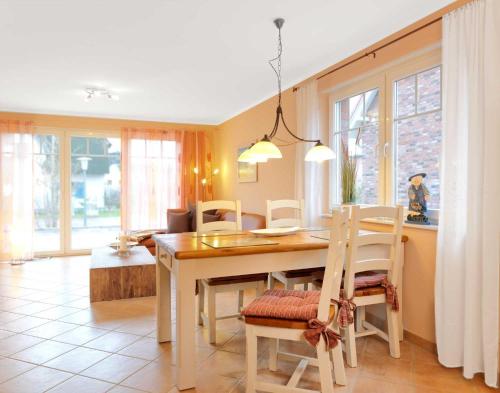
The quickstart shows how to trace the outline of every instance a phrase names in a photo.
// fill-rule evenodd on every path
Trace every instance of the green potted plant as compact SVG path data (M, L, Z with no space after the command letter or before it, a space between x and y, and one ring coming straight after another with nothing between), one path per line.
M341 161L341 175L342 197L342 204L352 204L356 203L357 195L356 183L357 169L357 159L356 154L349 153L349 147L343 139L341 139L342 158ZM358 146L360 137L360 131L359 129L356 137L355 146Z

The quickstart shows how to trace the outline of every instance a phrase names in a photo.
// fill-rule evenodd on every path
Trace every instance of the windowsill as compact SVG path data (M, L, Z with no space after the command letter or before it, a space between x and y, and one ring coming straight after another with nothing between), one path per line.
M426 225L410 224L412 223L403 222L403 227L407 228L411 228L424 230L437 231L438 229L438 225L434 224ZM388 219L378 218L368 218L370 219L365 219L361 221L363 222L381 224L388 225L392 224L392 221ZM324 213L320 215L323 218L331 218L333 214L329 213Z

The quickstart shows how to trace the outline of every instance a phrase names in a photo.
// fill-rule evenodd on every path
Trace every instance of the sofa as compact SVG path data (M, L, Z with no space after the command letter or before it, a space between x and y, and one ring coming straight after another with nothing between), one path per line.
M186 230L176 230L173 232L168 230L168 229L155 231L155 234L180 233L185 232L194 232L196 228L192 227L196 224L193 219L193 210L185 209L169 209L167 212L167 222L170 227L174 227ZM259 214L242 212L242 229L247 230L262 229L266 227L266 221L265 216ZM235 221L236 216L234 211L217 211L207 215L205 218L212 217L212 221ZM154 240L152 238L152 234L143 238L139 241L139 245L145 246L154 257L156 249ZM183 223L180 225L170 225L173 218L177 219L181 216L189 221L187 223Z

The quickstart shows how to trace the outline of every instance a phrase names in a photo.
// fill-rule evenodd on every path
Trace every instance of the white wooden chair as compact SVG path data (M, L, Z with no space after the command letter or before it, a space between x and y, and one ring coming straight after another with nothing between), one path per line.
M318 331L319 341L316 346L317 359L289 353L283 353L279 351L279 339L298 341L305 341L304 332L310 333L311 320L297 320L298 316L286 307L282 312L286 315L293 315L293 319L286 319L269 316L261 317L259 312L254 312L263 304L263 309L267 308L271 297L281 293L285 297L290 295L291 291L287 290L268 290L261 299L257 299L244 309L242 313L245 317L246 329L247 380L246 393L260 391L286 393L312 393L312 390L307 390L296 387L308 364L319 368L320 373L321 393L333 393L334 388L331 370L330 352L332 356L335 382L340 385L346 385L346 379L340 339L335 347L329 350L323 336ZM345 255L348 224L348 215L346 211L334 211L333 216L333 224L331 232L330 243L326 259L325 282L319 295L319 300L316 319L325 323L324 327L332 330L338 337L337 306L331 303L331 299L338 301ZM285 386L257 380L257 337L266 337L270 339L269 360L269 368L272 372L277 370L277 357L296 360L300 359L299 365ZM297 298L299 294L317 296L317 291L293 291ZM290 296L285 301L288 305Z
M198 235L209 234L218 231L232 231L237 232L242 230L241 211L241 201L238 200L234 201L215 200L204 202L198 200L196 212L196 226ZM204 212L209 211L213 211L215 210L229 210L235 212L235 221L222 221L204 222L203 217Z
M209 336L209 340L212 344L216 342L216 320L240 317L240 311L243 306L244 289L255 289L258 297L265 289L265 282L267 278L267 274L251 274L238 276L220 277L199 280L198 284L199 290L199 312L198 323L208 327ZM217 201L198 202L196 215L198 236L207 235L217 231L232 231L237 232L242 230L241 211L241 203L239 200L235 201L227 201L215 200ZM238 290L238 299L237 312L234 314L216 317L216 294L223 292L232 292ZM218 210L220 209L236 211L236 217L235 221L218 221L203 223L203 212L210 210ZM207 299L207 308L205 313L205 296Z
M266 219L266 228L295 227L305 227L304 200L267 200ZM307 291L309 285L314 279L311 275L311 273L319 269L300 269L302 270L297 270L274 272L269 273L268 288L272 289L276 280L282 283L286 289L294 289L296 284L302 284ZM273 219L273 211L280 208L295 209L297 217L287 218L281 218Z
M266 227L269 228L292 227L296 226L299 227L305 227L304 204L304 200L266 200L267 207L266 214ZM273 219L272 211L280 208L295 209L297 212L298 217L286 218L281 218Z
M357 307L356 330L352 323L343 331L345 342L347 364L352 367L357 367L356 337L375 334L389 342L390 353L395 359L400 357L398 312L393 310L393 305L388 303L388 290L395 290L402 270L401 263L401 245L403 214L403 206L391 207L380 206L374 207L351 206L351 221L349 233L349 244L346 261L344 283L344 296L348 299L352 298ZM385 303L388 329L387 333L379 329L365 320L365 306ZM360 220L379 217L393 219L392 231L388 233L360 233ZM358 284L363 278L363 272L374 272L374 271L387 273L386 280L382 285L360 288ZM387 256L383 258L370 256L366 248L375 245L384 245L388 248Z

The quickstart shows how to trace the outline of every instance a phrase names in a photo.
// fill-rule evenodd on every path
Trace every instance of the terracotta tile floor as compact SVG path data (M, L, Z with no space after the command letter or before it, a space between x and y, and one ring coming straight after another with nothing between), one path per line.
M155 339L155 298L145 298L88 304L88 272L89 256L38 260L18 267L0 263L0 393L37 392L99 393L104 392L123 393L146 392L177 393L175 385L175 342L158 345ZM435 355L407 342L402 343L402 358L398 360L389 357L387 345L377 338L359 339L359 368L353 369L347 368L348 387L336 387L336 392L364 393L483 392L488 390L479 377L473 381L464 380L459 369L446 369L438 364ZM197 328L198 392L245 392L245 345L244 324L238 319L218 321L217 346L208 345L206 328ZM284 382L293 370L294 364L280 361L278 373L266 371L266 341L259 344L261 378ZM317 370L312 368L306 371L299 387L320 390ZM236 295L229 294L218 296L218 310L222 313L232 310L236 304ZM286 342L282 344L288 350L306 354L312 351L307 345ZM245 300L249 301L253 294L249 293Z

